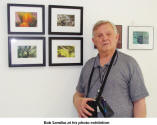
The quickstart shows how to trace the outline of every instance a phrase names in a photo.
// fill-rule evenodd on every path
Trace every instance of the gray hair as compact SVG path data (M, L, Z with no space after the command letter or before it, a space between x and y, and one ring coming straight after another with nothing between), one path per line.
M112 22L103 20L101 20L97 22L94 26L92 32L93 37L94 36L94 32L100 25L105 24L111 24L112 27L115 33L118 34L118 31L116 27Z

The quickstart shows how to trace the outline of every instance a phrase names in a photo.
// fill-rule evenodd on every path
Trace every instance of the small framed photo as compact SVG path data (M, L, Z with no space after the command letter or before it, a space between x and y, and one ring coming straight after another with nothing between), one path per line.
M119 35L118 44L117 42L117 47L118 49L122 49L122 25L116 25L117 30L118 30ZM94 45L95 50L96 48L96 46Z
M130 26L128 27L129 35L129 39L128 48L131 49L153 49L154 34L153 27L151 26Z
M117 47L118 49L122 49L122 25L116 25L117 30L118 30L119 35L118 44L117 42Z
M45 38L43 37L8 37L8 47L9 63L9 67L24 67L41 66L45 66Z
M49 37L49 66L66 66L79 65L83 65L83 38L81 37Z
M7 5L8 15L8 34L40 34L45 34L45 9L44 5L40 5L22 4L9 4Z
M49 34L64 35L82 35L83 33L83 7L73 6L63 6L53 5L49 5L49 26L47 27L49 27L48 31L49 29Z

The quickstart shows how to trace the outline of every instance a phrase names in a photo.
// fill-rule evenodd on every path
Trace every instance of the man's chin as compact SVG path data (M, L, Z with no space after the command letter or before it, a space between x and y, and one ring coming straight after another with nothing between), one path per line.
M103 45L102 48L104 50L108 50L110 48L109 45Z

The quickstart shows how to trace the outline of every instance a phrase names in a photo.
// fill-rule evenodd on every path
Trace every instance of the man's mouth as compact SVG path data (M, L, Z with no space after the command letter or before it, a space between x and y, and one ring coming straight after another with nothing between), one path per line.
M103 45L109 45L109 42L103 42Z

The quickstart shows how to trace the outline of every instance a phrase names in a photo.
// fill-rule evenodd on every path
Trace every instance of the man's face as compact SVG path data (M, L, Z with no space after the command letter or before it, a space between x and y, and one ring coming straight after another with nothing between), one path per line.
M95 29L93 39L92 39L94 44L97 48L100 54L101 53L108 52L112 50L115 50L116 48L119 36L120 35L116 34L112 27L112 25L108 23L104 24L103 24L98 27Z

